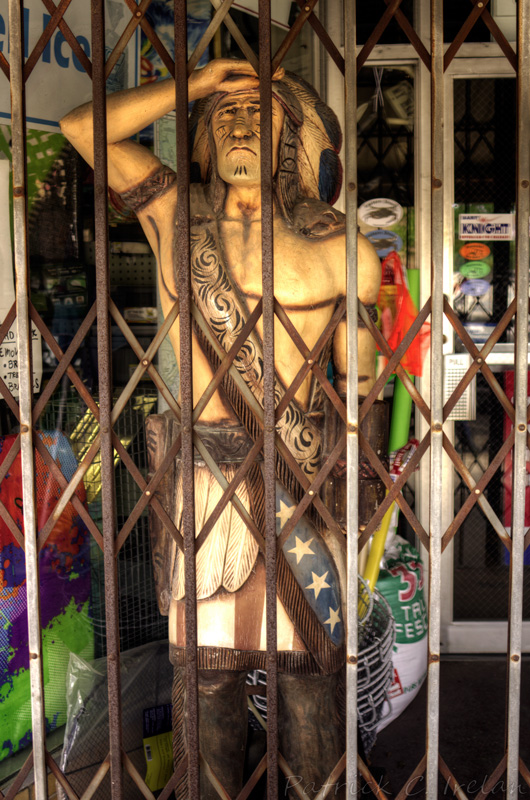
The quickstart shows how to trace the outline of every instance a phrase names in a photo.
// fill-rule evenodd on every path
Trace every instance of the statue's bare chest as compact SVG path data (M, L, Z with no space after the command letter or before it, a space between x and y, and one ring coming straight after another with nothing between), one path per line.
M322 263L322 254L314 243L295 233L282 223L276 223L274 229L274 290L276 298L284 305L303 307L314 300L315 287L319 286L320 298L327 293L325 270ZM222 221L220 225L220 235L227 270L241 293L250 300L262 297L262 243L260 222Z

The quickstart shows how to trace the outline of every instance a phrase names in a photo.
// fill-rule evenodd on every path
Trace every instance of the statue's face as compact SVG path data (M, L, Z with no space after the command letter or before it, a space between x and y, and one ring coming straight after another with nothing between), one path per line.
M249 93L229 95L221 99L212 116L211 125L216 146L218 174L228 184L247 186L260 185L260 108L258 91ZM276 171L278 162L278 151L284 116L283 110L277 101L273 98L272 111L273 175Z

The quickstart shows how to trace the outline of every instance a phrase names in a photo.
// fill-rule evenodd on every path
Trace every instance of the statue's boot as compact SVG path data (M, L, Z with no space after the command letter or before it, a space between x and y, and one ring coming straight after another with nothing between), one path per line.
M344 731L337 704L340 672L327 676L306 676L278 673L279 730L280 750L289 766L290 776L287 780L286 789L289 798L297 798L293 785L303 792L303 796L313 800L326 782L333 784L329 796L335 798L345 798L345 774L332 781L327 780L344 752Z
M203 758L231 797L236 797L242 788L248 720L245 672L209 670L198 670L199 726L199 747ZM173 691L173 743L174 763L177 768L183 755L187 752L186 733L187 726L186 697L183 669L175 668ZM208 778L206 770L201 765L200 776L200 800L219 800L219 795ZM176 800L190 800L186 771L175 792Z

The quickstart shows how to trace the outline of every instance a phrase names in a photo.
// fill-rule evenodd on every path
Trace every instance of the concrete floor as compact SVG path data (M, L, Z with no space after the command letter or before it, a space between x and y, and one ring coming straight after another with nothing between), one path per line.
M504 751L506 700L506 663L504 658L470 657L463 659L442 659L440 687L440 754L468 798L485 798L482 788L503 757ZM383 775L381 783L393 798L404 786L408 786L408 796L421 800L425 797L423 780L411 787L409 783L410 776L425 753L426 685L401 715L379 734L369 759L375 773ZM520 755L526 765L530 767L530 659L524 658L522 665L522 673L520 731ZM505 779L503 774L495 784L491 795L493 799L504 797ZM441 777L438 796L442 798L456 796L447 781ZM530 788L521 777L518 797L530 798Z

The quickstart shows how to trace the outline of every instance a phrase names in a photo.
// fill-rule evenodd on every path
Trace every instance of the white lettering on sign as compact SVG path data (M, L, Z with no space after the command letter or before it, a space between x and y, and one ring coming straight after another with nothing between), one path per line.
M73 108L91 99L92 83L86 72L80 57L74 52L59 29L55 28L26 84L26 110L28 127L58 132L58 120ZM24 0L23 18L24 38L24 59L28 58L52 18L44 8L41 0ZM87 58L91 60L91 4L85 0L72 0L66 11L64 19ZM139 32L137 28L122 58L126 58L125 70L119 61L115 70L120 70L123 85L108 87L108 89L123 88L137 84L139 69ZM117 41L127 23L127 16L113 0L106 0L106 37L107 49ZM9 61L9 23L8 0L0 0L0 51ZM10 86L7 80L0 82L0 121L8 121L11 117Z
M459 214L459 240L487 241L509 241L515 239L515 215L511 214Z

